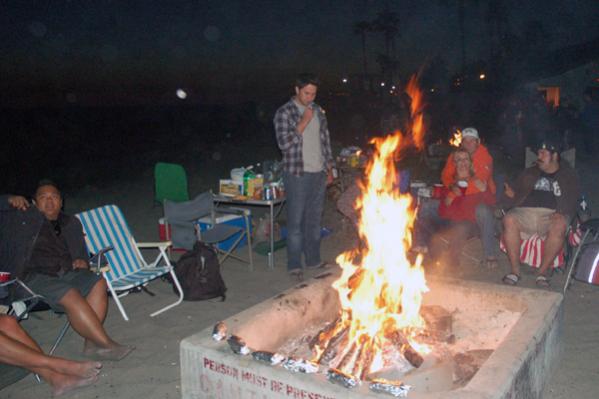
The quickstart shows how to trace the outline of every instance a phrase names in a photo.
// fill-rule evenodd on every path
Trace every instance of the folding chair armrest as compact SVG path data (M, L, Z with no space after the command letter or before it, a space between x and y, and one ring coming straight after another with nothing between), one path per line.
M252 212L248 209L237 207L218 207L217 209L218 213L223 213L241 215L248 215L248 217L251 213Z
M105 272L109 270L109 266L102 266L102 261L105 256L106 253L114 249L113 248L112 246L108 246L104 248L103 248L96 254L90 259L90 267L95 267L97 273Z
M141 249L144 248L166 248L172 245L172 241L161 241L159 242L139 242L137 243L137 247Z

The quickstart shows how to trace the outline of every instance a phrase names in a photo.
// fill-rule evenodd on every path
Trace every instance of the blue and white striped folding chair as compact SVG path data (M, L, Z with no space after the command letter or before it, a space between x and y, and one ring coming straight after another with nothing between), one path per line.
M166 253L166 249L171 245L170 241L160 242L137 243L133 237L120 209L114 205L108 205L77 214L83 226L87 248L90 253L98 253L109 246L113 248L105 254L109 269L102 272L111 293L124 319L129 320L122 304L120 298L128 293L130 289L140 286L169 272L180 296L177 301L151 314L151 318L181 303L183 299L183 292L172 266ZM149 264L144 260L140 250L146 248L157 248L159 253L155 260ZM158 266L163 260L164 266Z

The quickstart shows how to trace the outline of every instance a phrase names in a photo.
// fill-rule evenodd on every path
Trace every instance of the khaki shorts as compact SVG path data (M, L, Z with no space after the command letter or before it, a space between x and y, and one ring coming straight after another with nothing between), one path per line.
M520 229L521 239L526 239L535 233L541 237L545 237L547 235L551 221L551 217L555 212L555 210L547 208L527 207L518 207L510 210L508 214L516 218Z

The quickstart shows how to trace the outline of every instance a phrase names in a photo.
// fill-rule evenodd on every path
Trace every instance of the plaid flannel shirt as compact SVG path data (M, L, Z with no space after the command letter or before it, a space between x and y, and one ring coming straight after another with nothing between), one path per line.
M304 171L303 158L303 136L297 132L297 125L301 118L300 111L292 99L279 108L275 114L274 120L277 142L281 152L282 150L284 170L289 173L297 176L302 175ZM319 106L315 104L316 115L318 116L320 124L320 138L322 153L326 168L333 167L334 165L330 143L330 139L326 117L323 109Z

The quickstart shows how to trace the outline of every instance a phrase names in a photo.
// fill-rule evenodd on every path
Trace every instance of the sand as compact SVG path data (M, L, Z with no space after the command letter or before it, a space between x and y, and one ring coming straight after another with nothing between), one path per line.
M64 396L70 398L180 398L179 340L293 286L295 282L288 277L285 268L285 250L276 253L274 270L268 270L265 256L255 255L255 271L249 272L246 265L230 260L223 265L223 276L228 287L227 300L223 302L214 301L186 302L171 310L154 318L149 317L150 313L175 299L170 284L162 281L152 282L148 288L157 295L152 298L144 293L132 294L122 300L132 320L124 321L112 300L105 326L110 335L119 342L136 345L137 349L121 362L105 362L98 383ZM599 288L576 281L565 296L564 341L564 354L545 390L543 398L596 398L599 394L595 386L599 378L599 311ZM67 198L66 210L70 213L109 203L118 204L123 211L138 241L158 239L157 220L162 214L161 207L153 205L152 178L150 171L136 182L123 182L107 187L85 187L74 196ZM355 242L350 229L329 201L326 208L325 225L333 229L333 234L322 241L323 258L331 260ZM47 351L65 319L43 311L32 316L22 324ZM438 270L434 273L448 272L454 276L500 284L500 279L507 269L507 260L501 257L499 270L481 269L477 263L466 257L462 257L460 269ZM51 391L47 385L36 383L32 375L0 391L1 398L36 398L50 397ZM60 356L81 359L82 339L71 330L56 353ZM477 256L481 256L480 242L472 239L466 251ZM560 291L563 285L564 276L557 276L552 281L552 290ZM523 273L522 286L534 287L534 276ZM588 184L587 198L596 198L596 188ZM580 172L583 177L594 169L592 165ZM255 209L256 216L265 210ZM307 276L317 272L308 270ZM192 193L197 187L191 186Z

